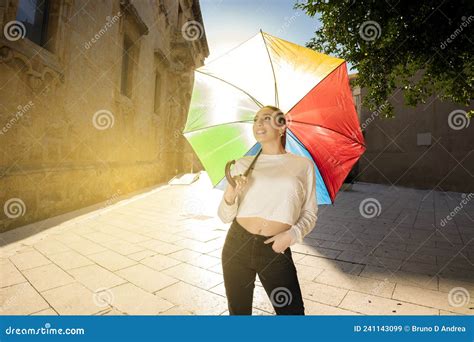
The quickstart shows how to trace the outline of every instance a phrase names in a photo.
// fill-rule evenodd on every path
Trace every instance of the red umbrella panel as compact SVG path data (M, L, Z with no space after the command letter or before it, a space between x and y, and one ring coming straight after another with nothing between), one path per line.
M299 143L304 146L315 163L327 190L329 197L333 203L337 193L353 166L365 150L364 140L359 125L358 117L356 112L348 79L346 63L343 63L332 72L299 101L287 114L291 131Z

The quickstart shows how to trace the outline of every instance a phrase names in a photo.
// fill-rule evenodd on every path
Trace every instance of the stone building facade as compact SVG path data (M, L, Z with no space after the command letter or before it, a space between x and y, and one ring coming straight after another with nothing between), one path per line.
M413 107L405 106L402 91L397 91L388 99L394 107L394 118L385 119L380 116L380 111L372 112L360 105L366 90L353 86L352 89L367 149L351 173L359 181L411 187L415 188L441 191L474 192L474 123L466 117L466 112L473 107L473 101L469 107L447 102L442 102L433 96L424 104ZM357 74L349 76L352 80Z
M189 172L195 162L193 152L181 133L184 126L191 96L193 80L193 69L202 65L209 52L198 0L152 0L148 1L116 0L87 1L73 0L0 0L0 203L3 208L0 214L0 232L101 202L166 181L177 173Z

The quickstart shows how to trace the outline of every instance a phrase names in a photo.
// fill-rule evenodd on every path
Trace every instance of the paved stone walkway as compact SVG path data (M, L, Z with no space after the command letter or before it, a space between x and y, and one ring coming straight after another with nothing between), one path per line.
M228 315L220 257L228 225L221 222L215 215L222 194L221 190L211 190L206 173L201 173L200 180L191 185L163 185L153 190L68 221L36 234L28 232L39 227L21 228L2 234L0 292L1 314L118 315ZM291 246L305 302L306 315L373 315L431 315L474 314L474 196L470 194L451 193L363 183L356 183L351 190L340 192L334 206L320 206L317 226L301 245ZM257 276L254 298L254 315L275 314L270 302Z

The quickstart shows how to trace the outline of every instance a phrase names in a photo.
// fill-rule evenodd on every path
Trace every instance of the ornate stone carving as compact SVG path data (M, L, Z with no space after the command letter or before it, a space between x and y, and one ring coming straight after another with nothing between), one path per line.
M21 67L18 69L27 71L25 71L27 83L34 92L43 94L47 92L59 82L59 81L64 82L64 75L54 70L37 58L29 58L22 53L8 46L4 45L0 47L0 63L4 63L13 66L18 66L22 64L27 67L26 69ZM16 61L22 62L19 65Z

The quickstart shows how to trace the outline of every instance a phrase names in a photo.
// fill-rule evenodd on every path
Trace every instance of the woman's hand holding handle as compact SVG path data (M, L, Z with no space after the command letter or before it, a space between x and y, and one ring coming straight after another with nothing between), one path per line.
M228 203L226 204L230 205L234 204L237 197L237 196L241 195L246 186L248 182L247 176L239 175L238 176L234 176L233 179L235 182L235 187L229 182L224 195L224 200Z

